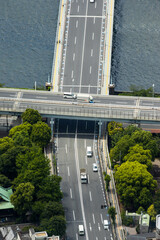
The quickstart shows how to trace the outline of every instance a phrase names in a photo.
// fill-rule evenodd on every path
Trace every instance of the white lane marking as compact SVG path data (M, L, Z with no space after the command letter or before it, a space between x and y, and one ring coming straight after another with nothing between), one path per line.
M71 78L73 78L73 71L72 69Z
M91 191L89 191L90 201L92 201L92 196Z
M98 226L99 232L101 230L100 225L98 222Z
M75 37L74 45L75 44L76 46L77 37Z
M94 40L94 31L92 34L92 40Z
M75 53L73 53L73 61L75 61Z
M78 26L78 19L76 22L76 29Z
M92 71L92 66L90 66L90 75Z
M95 224L95 220L94 213L92 214L93 220L94 225Z
M105 236L104 239L105 240L107 240Z
M98 237L96 237L96 240L98 240Z
M88 165L87 159L87 155L86 157L85 155L86 165Z
M65 149L67 155L67 144L65 144Z
M87 19L86 17L85 19L84 32L83 37L83 41L82 56L81 64L80 79L80 83L79 94L81 92L82 78L83 67L84 61L84 57L85 45L86 33ZM87 0L87 5L85 14L87 17L88 9L88 2Z
M91 58L93 55L93 49L91 49Z
M94 16L93 23L94 25L95 23L95 18Z
M77 12L79 12L79 6L78 4Z
M84 146L86 149L86 138L84 141Z
M91 232L92 230L91 223L89 223L89 226Z
M95 2L95 9L97 6L97 2Z
M70 171L69 166L67 167L68 171L68 175L70 178Z
M75 222L75 213L73 209L73 218Z
M75 150L75 154L76 170L77 172L78 186L80 199L81 209L83 219L85 231L86 236L86 240L89 240L88 234L88 230L87 227L85 214L83 201L82 188L80 180L80 172L79 161L78 152L77 137L77 125L76 128L75 140L74 144ZM77 122L78 124L78 121Z
M103 224L103 218L101 213L100 215L102 224Z
M70 187L70 194L72 200L72 189Z
M89 177L89 173L88 176L88 185L90 182Z
M78 234L76 232L76 240L78 240Z

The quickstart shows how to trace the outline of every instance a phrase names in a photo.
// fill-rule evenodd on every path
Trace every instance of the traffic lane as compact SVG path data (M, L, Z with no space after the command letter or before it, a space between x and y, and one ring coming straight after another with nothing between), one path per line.
M72 0L71 3L71 10L70 14L73 15L85 15L86 13L86 6L87 8L88 1L84 0Z
M60 119L58 124L59 128L59 133L61 133L68 134L73 133L75 134L77 122L77 120L76 120ZM72 137L73 139L73 135L69 135Z
M9 97L13 98L17 98L18 90L17 92L13 91L8 90L10 91L6 92L8 91L1 91L0 89L0 97L3 97L1 98L6 97L11 98Z
M90 136L91 136L91 139L93 135L88 135L88 133L90 133L94 134L95 123L96 122L92 121L79 120L78 123L77 131L78 137L82 137L83 138L84 136L84 139ZM86 133L87 135L87 136L85 135Z
M88 16L102 16L103 10L103 0L95 0L95 2L94 3L90 3L89 1L88 10Z
M86 148L83 146L85 145L82 140L78 139L79 153L80 156L81 154L80 168L85 168L88 173L88 180L89 180L88 184L82 184L83 200L86 219L87 227L89 238L90 239L101 239L105 239L107 233L106 232L103 228L103 219L107 219L106 218L104 211L102 212L101 208L101 204L105 204L103 194L100 183L98 173L93 173L92 166L93 162L95 162L95 158L94 157L90 158L86 158ZM92 146L93 149L93 139L89 140L87 138L86 142L87 140L86 146Z
M52 93L53 92L49 92L45 91L43 94L43 92L39 93L34 92L32 93L28 93L24 92L22 98L25 99L33 99L44 100L59 101L64 100L63 98L63 94L59 95L58 93L57 95Z
M69 27L68 40L66 55L65 66L64 76L63 85L63 91L67 91L65 89L66 85L70 85L70 87L71 89L73 85L79 85L79 81L82 61L82 53L83 41L84 29L85 19L83 18L70 18L70 23ZM73 81L74 78L74 83ZM77 23L78 21L78 25Z
M88 92L96 94L97 92L98 71L99 69L99 58L100 46L101 30L101 26L102 20L101 19L89 18L88 17L87 22L85 44L84 58L83 65L82 84L84 86L85 84L86 85L88 89L87 94ZM82 90L83 93L85 89L85 88L83 87Z
M151 106L156 107L160 107L160 100L155 98L154 100L154 97L152 101L152 99L140 100L140 105L143 106L148 106L153 107Z
M68 137L60 138L58 142L58 160L59 174L62 178L61 187L63 194L63 198L62 202L65 210L65 214L67 223L67 237L69 237L69 239L76 239L76 236L78 227L78 223L83 223L81 211L80 205L81 207L79 193L78 187L77 189L78 183L77 174L75 170L76 168L75 159L74 138L71 137L73 136L68 135Z
M111 104L118 105L129 105L136 106L136 105L138 98L125 97L121 96L110 96L112 95L108 96L102 96L98 95L100 96L95 96L94 99L95 103Z

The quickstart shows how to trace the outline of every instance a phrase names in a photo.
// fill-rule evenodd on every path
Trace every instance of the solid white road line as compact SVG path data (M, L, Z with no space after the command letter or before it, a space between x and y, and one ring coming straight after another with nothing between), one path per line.
M97 2L95 2L95 9L97 6Z
M67 144L65 144L65 149L67 155Z
M76 232L76 240L78 240L78 234Z
M78 4L77 12L79 12L79 6Z
M86 149L86 138L84 141L84 146Z
M92 201L92 196L91 191L89 191L90 201Z
M95 18L94 16L93 23L94 25L95 23Z
M86 165L88 165L87 156L85 156Z
M91 58L93 55L93 49L91 49Z
M89 177L89 173L88 176L88 185L90 182Z
M103 224L103 218L101 213L100 215L102 224Z
M94 40L94 31L92 34L92 40Z
M73 71L72 69L71 78L73 78Z

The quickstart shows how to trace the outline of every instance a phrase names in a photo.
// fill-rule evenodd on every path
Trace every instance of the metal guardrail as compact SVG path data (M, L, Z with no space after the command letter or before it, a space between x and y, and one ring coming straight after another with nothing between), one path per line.
M5 99L4 102L1 98L0 105L0 112L3 113L13 115L19 115L27 109L25 108L30 108L38 110L41 115L68 118L77 118L81 119L100 120L104 121L109 120L109 121L114 120L120 121L122 120L138 122L143 121L143 122L147 121L154 122L160 122L160 109L155 110L155 109L147 107L138 107L138 108L131 106L122 106L102 104L74 103L67 102L51 101L33 100L15 99Z

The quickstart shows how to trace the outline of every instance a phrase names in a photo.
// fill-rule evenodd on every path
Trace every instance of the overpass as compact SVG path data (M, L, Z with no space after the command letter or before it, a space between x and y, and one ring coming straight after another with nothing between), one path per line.
M44 92L42 91L5 89L0 89L0 114L7 115L14 115L18 116L22 114L27 108L32 108L38 110L40 114L44 117L56 118L75 119L89 120L98 121L119 121L137 123L160 123L160 102L159 98L153 98L133 97L106 95L94 95L94 103L89 103L85 101L76 99L63 99L63 93Z

